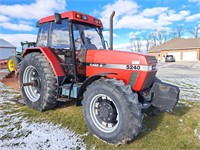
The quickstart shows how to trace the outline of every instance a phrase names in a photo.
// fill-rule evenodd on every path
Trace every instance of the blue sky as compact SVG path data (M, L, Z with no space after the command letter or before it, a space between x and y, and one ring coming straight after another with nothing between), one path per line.
M108 28L109 16L114 9L116 12L114 23L114 49L126 49L130 42L130 38L135 38L133 37L139 36L143 37L153 31L157 31L164 30L170 32L174 27L178 25L182 25L185 29L192 28L196 25L200 23L200 0L0 0L0 38L3 38L11 43L17 47L20 47L20 41L36 41L37 29L35 26L36 22L41 18L46 16L51 15L55 12L62 12L70 10L74 10L95 16L96 17L101 19L104 25L104 34L107 40L108 38ZM183 37L188 38L192 37L192 35L188 33L184 33Z

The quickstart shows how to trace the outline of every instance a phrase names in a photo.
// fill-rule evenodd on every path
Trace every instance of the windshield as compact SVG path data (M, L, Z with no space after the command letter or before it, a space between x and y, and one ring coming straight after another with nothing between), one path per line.
M88 25L75 23L73 26L73 30L75 45L76 49L82 49L80 48L84 46L83 45L88 49L96 50L105 49L104 39L103 38L101 30L99 27Z

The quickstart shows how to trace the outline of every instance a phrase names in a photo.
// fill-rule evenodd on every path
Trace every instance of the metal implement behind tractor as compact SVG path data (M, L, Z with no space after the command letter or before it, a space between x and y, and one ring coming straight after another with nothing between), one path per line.
M50 109L56 106L57 101L66 101L69 99L77 100L77 105L83 105L83 114L89 130L94 134L103 140L115 144L123 144L133 139L141 131L143 116L144 112L151 114L157 110L170 110L174 108L179 98L179 87L164 83L156 78L157 66L157 60L152 56L136 53L112 50L112 21L114 13L111 16L111 40L110 49L106 49L104 38L102 32L103 26L101 20L85 14L73 11L70 11L40 19L37 25L39 28L36 47L26 49L23 55L24 58L21 64L19 76L19 80L23 98L29 107L42 111Z
M22 60L22 56L21 56L23 53L25 48L31 47L35 47L36 43L34 42L29 42L25 41L27 42L21 42L22 50L21 52L16 52L16 55L14 56L9 57L7 61L7 68L10 73L13 72L15 72L18 68L19 65Z

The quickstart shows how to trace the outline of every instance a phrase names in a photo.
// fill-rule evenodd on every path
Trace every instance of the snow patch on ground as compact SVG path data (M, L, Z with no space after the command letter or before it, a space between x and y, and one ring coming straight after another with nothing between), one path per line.
M51 124L53 123L47 123L45 122L41 123L33 122L27 118L23 118L22 113L17 111L18 108L15 107L15 102L14 100L17 95L19 95L19 92L6 87L0 82L0 121L1 119L0 126L0 150L8 150L13 149L17 150L26 149L36 150L41 149L55 150L68 149L81 149L83 150L87 148L80 136L69 130L60 126Z
M180 89L180 99L191 101L200 101L200 77L198 78L162 78L161 77L162 81L178 86Z
M194 132L195 136L200 140L200 133L198 133L198 129L195 129Z

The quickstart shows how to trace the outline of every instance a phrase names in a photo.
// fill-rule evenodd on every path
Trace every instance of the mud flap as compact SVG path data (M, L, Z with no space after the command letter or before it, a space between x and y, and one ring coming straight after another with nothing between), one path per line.
M177 103L179 99L179 95L180 91L178 87L167 83L161 82L155 82L152 87L150 91L153 95L152 105L160 109L161 110L172 110L175 106Z

